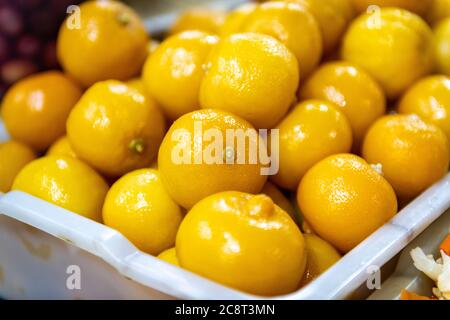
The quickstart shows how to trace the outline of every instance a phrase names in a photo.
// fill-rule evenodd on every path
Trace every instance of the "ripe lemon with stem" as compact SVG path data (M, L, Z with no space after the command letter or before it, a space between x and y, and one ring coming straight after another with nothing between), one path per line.
M97 83L88 89L73 109L67 121L67 133L71 146L79 157L107 176L118 177L130 171L148 166L156 155L165 132L165 121L162 114L153 101L123 82L112 80Z
M196 204L187 214L180 226L176 240L176 251L181 267L230 287L254 294L268 296L287 294L297 289L304 272L306 263L305 241L299 229L287 213L274 204L272 200L266 195L255 195L239 192L229 191L215 194L205 198Z
M182 116L172 124L161 145L158 155L158 167L160 171L162 181L171 197L180 205L188 209L205 197L221 191L234 190L252 193L259 193L267 180L267 176L261 174L262 162L256 158L252 162L253 153L259 150L252 150L251 145L266 150L266 144L259 143L258 133L250 123L235 115L224 111L212 109L202 109Z
M88 87L96 82L110 79L127 80L139 74L148 52L147 47L149 38L144 25L135 11L121 2L115 1L88 1L81 4L78 13L74 12L73 15L79 14L81 16L69 16L61 26L57 42L57 51L58 59L64 70L80 82L83 86Z
M328 242L343 253L348 252L394 216L397 211L397 198L391 185L373 168L363 159L355 155L349 154L340 154L327 157L312 167L302 179L297 192L297 201L305 219L317 235Z
M102 208L104 199L108 190L108 186L104 179L94 170L82 161L71 157L50 155L35 160L27 164L19 173L13 183L12 189L22 191L52 203L63 208L98 222L102 222Z

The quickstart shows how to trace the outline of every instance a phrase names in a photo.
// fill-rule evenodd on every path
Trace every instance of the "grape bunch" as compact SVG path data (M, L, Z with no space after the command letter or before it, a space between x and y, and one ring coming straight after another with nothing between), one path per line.
M32 73L43 70L59 68L56 56L56 39L59 27L66 15L67 6L82 2L75 0L0 0L0 99L11 84Z

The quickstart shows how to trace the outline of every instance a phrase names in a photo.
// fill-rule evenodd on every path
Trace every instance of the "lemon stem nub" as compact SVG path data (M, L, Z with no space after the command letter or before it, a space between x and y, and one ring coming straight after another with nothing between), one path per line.
M143 139L137 138L139 139L134 139L130 142L129 146L130 150L136 153L141 154L143 153L145 148L145 144Z
M124 13L122 13L117 16L117 19L121 25L126 26L130 23L131 20L128 14Z
M254 195L251 199L250 198L247 202L245 206L246 206L246 210L251 216L264 218L262 217L268 217L274 212L275 206L271 198L264 194Z

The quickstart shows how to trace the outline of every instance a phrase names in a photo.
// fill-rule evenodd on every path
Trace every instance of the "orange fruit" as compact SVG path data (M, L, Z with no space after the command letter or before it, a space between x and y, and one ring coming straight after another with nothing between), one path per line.
M299 81L298 66L295 57L286 46L270 36L254 33L233 34L221 40L218 45L213 48L207 62L208 70L202 81L200 92L200 103L203 108L211 108L224 110L235 114L249 121L258 128L271 128L281 120L294 100Z
M165 121L163 115L152 100L134 88L122 82L114 80L110 80L97 83L88 89L73 109L67 121L67 135L73 149L78 156L92 166L107 176L117 177L133 170L149 166L156 155L165 132Z
M145 64L143 74L143 78L146 88L151 96L156 100L169 119L174 120L186 113L193 111L200 108L199 97L200 85L204 75L206 59L212 48L218 41L218 37L199 31L186 31L170 37L163 42L148 59Z
M196 30L215 34L219 34L226 17L226 13L222 11L206 9L198 8L193 9L185 10L177 19L170 29L168 34L173 35L182 32L190 30Z
M449 167L449 144L446 136L442 130L430 123L426 123L415 115L389 115L381 118L371 127L366 136L363 147L363 156L370 164L381 164L384 177L390 182L400 199L404 201L414 198L445 175Z
M270 296L289 293L297 289L305 268L306 261L305 242L302 234L288 214L275 205L271 199L265 195L255 195L239 192L228 191L212 195L198 202L187 214L180 226L176 240L176 251L181 267L233 288L259 295Z
M57 43L57 53L59 61L64 70L80 82L83 86L88 87L99 81L112 79L125 80L137 75L140 71L148 53L147 48L149 38L144 25L135 11L119 1L88 1L80 4L79 26L71 25L77 22L76 17L69 16L60 28Z
M417 114L421 119L434 124L441 128L445 133L450 141L450 77L439 75L435 75L424 78L415 83L405 94L399 102L398 111L403 114Z
M285 189L296 190L300 181L306 172L315 164L328 156L333 154L349 152L352 145L352 136L350 124L342 112L335 106L329 102L318 100L307 100L297 105L281 122L277 127L279 130L279 170L277 174L271 177L272 181Z
M302 179L297 192L297 200L302 213L307 222L319 236L344 253L348 252L394 216L397 211L397 200L394 191L389 183L363 159L351 154L337 154L324 159L311 168Z
M75 83L62 73L58 71L48 71L32 75L14 84L7 92L2 103L1 114L7 130L13 139L26 144L37 151L43 151L47 148L65 133L65 122L71 110L80 98L82 93L79 87Z
M358 152L367 131L373 122L384 114L386 110L386 98L382 89L374 79L362 69L351 63L340 61L326 63L318 68L306 81L301 88L300 93L300 99L321 99L329 101L335 104L347 117L352 128L354 144L353 150Z
M430 8L432 4L433 0L352 0L355 8L359 12L366 12L370 6L389 7L395 7L402 8L423 16L427 13Z

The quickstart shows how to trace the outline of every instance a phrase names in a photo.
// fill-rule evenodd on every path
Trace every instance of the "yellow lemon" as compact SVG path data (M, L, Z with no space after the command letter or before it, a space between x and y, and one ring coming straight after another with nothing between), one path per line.
M242 31L242 28L248 16L256 9L257 5L256 3L244 3L232 11L228 14L222 27L220 33L221 36L226 36L230 35L234 33L238 33Z
M118 176L136 169L148 166L156 155L165 131L165 122L162 114L152 100L126 84L115 80L110 80L97 83L87 90L70 114L67 123L67 133L70 143L77 155L98 170L109 176Z
M272 200L265 195L253 195L245 193L229 191L209 196L195 205L188 213L180 226L176 241L176 251L181 267L233 288L257 295L269 296L289 293L297 289L305 268L306 261L305 244L304 239L300 231L288 214L274 204Z
M81 161L72 157L60 156L45 156L31 162L24 167L17 176L13 184L12 189L22 191L52 203L63 208L91 219L100 222L102 221L101 214L104 199L108 190L108 185L102 177L90 167Z
M291 50L298 60L301 77L307 77L319 63L322 55L322 39L319 27L313 15L301 5L291 2L267 2L257 7L249 16L243 25L242 32L255 32L265 34L272 36L284 44Z
M342 112L346 115L351 125L354 141L353 150L359 151L361 145L365 135L371 124L385 113L386 109L386 98L382 89L374 79L362 69L351 63L340 61L325 64L315 71L302 87L300 91L300 95L301 99L323 99L332 102L339 107Z
M353 4L358 12L366 12L371 6L386 7L395 7L402 8L423 16L428 12L433 1L434 0L353 0Z
M338 261L340 260L341 256L339 252L332 246L327 242L319 237L315 235L309 234L304 235L306 245L307 259L307 263L305 272L302 281L302 286L306 285L318 277L327 270Z
M65 133L65 122L71 110L82 95L82 91L72 80L62 73L58 71L48 71L29 76L15 83L7 92L2 102L1 113L5 126L12 138L26 144L37 151L43 151Z
M433 123L442 129L446 134L450 142L450 77L437 75L424 78L412 86L405 94L399 102L398 112L406 114L416 114L425 121Z
M205 109L192 112L181 117L172 124L161 145L158 155L158 167L160 171L161 178L169 193L175 201L185 208L189 208L202 199L209 195L222 191L233 190L254 193L260 192L268 177L261 174L262 165L258 158L252 162L251 158L256 150L251 151L251 146L258 145L260 149L266 146L258 143L258 132L246 121L230 113L219 110ZM237 137L246 133L248 138L241 139ZM227 139L227 131L235 135Z
M307 0L289 0L291 1L299 3L304 6L313 14L317 21L321 31L322 36L324 53L329 54L337 47L349 23L352 19L354 15L354 9L351 0L329 0L325 1Z
M153 255L158 255L163 251L174 246L177 231L183 217L181 209L170 197L164 188L157 170L151 169L142 169L128 173L115 182L107 194L103 208L103 220L106 225L119 231L141 250Z
M436 66L437 71L443 74L450 76L450 18L447 18L438 24L434 30L434 47Z
M215 44L218 42L218 37L199 31L187 31L175 35L163 41L156 51L149 57L145 64L143 77L147 89L149 93L158 103L169 119L174 120L184 114L200 108L199 97L200 85L204 75L206 58Z
M77 156L70 144L69 139L66 137L68 136L64 136L60 138L53 144L52 145L47 152L47 155L52 155L67 156L75 158L77 158Z
M296 190L301 179L308 170L315 164L328 156L333 154L350 152L352 144L352 136L350 124L347 119L341 111L331 103L319 100L308 100L297 105L277 127L279 130L279 172L274 176L272 176L272 181L284 188L291 190Z
M80 82L83 86L88 87L99 81L111 79L126 80L138 74L147 55L147 44L149 40L145 27L138 14L129 7L118 1L88 1L80 5L79 17L69 16L60 28L57 43L58 58L64 70Z
M298 203L304 217L318 235L323 239L327 241L342 252L348 252L394 216L397 211L397 200L394 191L388 182L363 159L351 154L340 154L331 156L319 162L306 173L299 186L297 197Z
M449 166L449 146L447 138L443 131L433 124L426 123L415 115L389 115L381 118L371 127L366 136L363 147L363 156L370 164L381 164L384 177L391 183L400 200L409 200L415 197L445 175Z
M20 171L25 165L34 160L36 156L33 150L27 146L19 142L15 141L8 141L6 142L0 143L0 192L6 192L10 191L12 185L15 178Z
M281 43L269 36L255 33L233 34L221 40L218 45L214 47L209 58L209 69L202 81L200 92L200 103L203 108L209 108L220 109L231 112L249 121L258 128L271 128L281 120L294 100L299 81L298 66L294 55Z
M184 11L177 19L170 29L169 34L172 35L182 32L190 30L197 30L215 34L218 34L224 22L226 17L226 13L222 11L206 9L198 8L188 10Z
M176 266L180 266L179 263L178 259L176 255L176 250L174 247L161 252L158 256L158 258L164 261L172 264Z
M413 83L430 72L433 66L433 35L428 25L418 16L405 10L396 8L383 8L378 12L363 15L354 20L344 38L342 56L346 60L362 67L380 83L389 98L393 99L399 96Z

